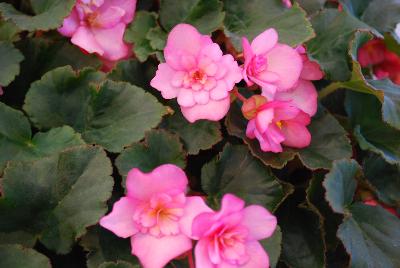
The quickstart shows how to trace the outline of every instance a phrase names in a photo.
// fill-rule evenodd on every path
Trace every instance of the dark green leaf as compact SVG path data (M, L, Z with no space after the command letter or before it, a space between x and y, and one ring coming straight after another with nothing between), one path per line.
M69 125L82 134L83 139L90 143L94 143L102 145L111 152L119 152L125 147L143 138L145 132L156 126L166 112L166 108L159 103L154 97L140 88L121 82L115 82L108 80L101 84L99 90L94 84L102 78L101 74L89 69L84 70L76 75L70 67L62 67L46 73L40 81L33 83L26 97L24 108L30 116L35 125L43 130L64 125Z
M360 203L356 203L350 207L351 216L345 219L343 223L339 228L338 232L338 236L342 241L347 251L350 255L351 267L357 268L372 267L378 267L393 268L400 267L400 260L399 256L400 248L400 220L395 216L386 211L379 206L368 206Z
M0 102L0 174L3 170L7 161L14 160L27 160L36 159L60 152L65 149L71 147L84 144L84 143L79 134L75 133L73 129L66 126L58 128L52 129L46 133L37 133L32 139L30 126L26 117L19 111L13 109Z
M275 28L279 34L279 42L286 43L292 46L298 45L308 40L314 36L314 32L309 21L307 20L305 11L300 8L298 4L294 4L292 8L288 9L283 5L282 1L270 0L224 0L224 8L226 12L226 16L224 22L226 35L228 35L238 51L241 47L241 38L244 36L251 40L259 34L269 28Z
M361 148L365 150L370 150L381 155L390 163L400 163L400 131L383 122L381 118L381 104L375 96L354 92L346 92L345 108L348 115L354 128L354 134Z
M156 52L150 44L150 40L146 38L148 33L153 27L154 29L157 25L157 14L152 12L140 11L136 13L134 21L130 25L126 30L124 39L129 42L134 44L133 51L139 60L143 62L152 54Z
M157 50L162 51L166 45L167 35L160 27L157 27L150 29L146 36L147 39L150 40L150 46L155 50Z
M10 21L8 21L2 20L0 17L0 41L13 41L11 42L18 40L18 34L20 31L20 30L15 24Z
M36 5L38 13L34 16L32 16L22 13L14 8L11 4L5 3L0 3L0 12L6 20L10 19L21 29L30 31L41 30L45 30L54 29L62 25L63 19L69 15L75 3L75 0L56 0L52 1L47 1L48 4L44 5Z
M100 268L140 268L140 265L138 264L134 264L136 265L123 261L120 261L116 262L106 262L97 267Z
M95 227L91 227L87 233L82 238L80 243L88 253L87 258L87 264L88 268L98 268L102 264L110 262L114 263L125 262L129 263L133 266L130 267L139 267L137 265L138 261L131 253L130 239L123 239L117 236L109 231L97 226Z
M160 9L160 21L162 26L168 31L169 31L176 25L180 23L187 23L192 25L198 29L202 34L208 34L222 27L222 23L224 18L224 12L222 12L222 3L218 0L161 0Z
M11 162L5 170L2 182L2 196L0 200L0 214L8 216L0 218L0 232L6 232L25 231L36 235L47 248L54 250L58 253L68 253L76 239L82 236L86 231L86 227L97 223L100 217L106 212L107 208L105 203L111 195L113 184L111 164L104 151L98 147L84 146L67 150L59 154L55 155L32 162Z
M348 52L349 43L352 37L353 32L358 29L372 30L369 26L360 21L346 12L340 12L335 9L326 9L312 19L312 23L317 36L307 43L307 50L310 57L318 62L329 79L342 81L349 80L351 73L347 63Z
M35 244L37 239L35 236L29 233L21 231L15 231L17 232L5 233L0 232L0 245L11 244L19 244L25 247L34 247Z
M364 22L378 30L382 33L391 31L395 29L396 25L400 20L400 0L372 0L369 4L363 13L361 17Z
M297 1L302 8L309 14L307 15L311 15L319 11L323 8L326 1L327 0L297 0Z
M340 160L334 162L331 170L325 177L323 185L326 190L326 194L325 196L331 207L335 212L344 214L348 207L352 203L356 188L357 184L355 178L358 173L361 172L361 169L357 162L353 160Z
M395 206L400 206L400 165L390 165L383 159L377 155L371 155L364 160L363 167L365 176L371 185L375 188L378 198L383 202L390 205Z
M0 245L0 267L9 268L51 268L50 260L45 256L39 253L32 249L25 248L19 245Z
M182 168L186 167L185 153L183 149L183 146L179 140L178 136L169 133L163 130L154 130L147 133L144 142L134 144L122 151L120 155L116 160L116 165L118 168L120 174L125 177L132 168L138 168L143 172L150 172L155 168L163 164L174 164Z
M265 166L258 160L253 158L245 146L235 146L228 144L217 158L203 166L202 171L202 186L204 191L208 194L208 198L211 204L218 204L217 200L221 199L224 194L231 193L243 198L248 204L259 204L273 210L284 200L287 194L269 168Z
M291 267L302 267L306 268L313 267L325 267L325 254L324 256L325 247L320 223L317 214L307 209L299 208L292 202L285 202L279 210L278 215L280 224L282 231L282 260ZM293 201L290 198L289 201Z
M24 58L20 51L15 48L10 42L0 41L0 53L1 57L0 66L0 86L6 86L14 80L15 76L19 74L20 70L19 64Z
M218 122L215 122L203 120L197 121L194 123L190 123L184 118L180 112L176 112L174 115L167 117L164 121L164 127L169 130L176 133L180 136L183 141L186 148L189 154L198 154L200 150L204 150L209 149L215 144L222 140L222 134L220 130L220 126Z

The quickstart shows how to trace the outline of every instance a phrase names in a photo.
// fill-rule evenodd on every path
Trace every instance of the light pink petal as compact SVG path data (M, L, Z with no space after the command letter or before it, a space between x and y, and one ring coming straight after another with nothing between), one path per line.
M246 251L250 257L249 261L246 263L240 266L240 268L268 268L269 266L269 258L267 254L259 242L255 241L251 241L246 244Z
M208 103L209 99L209 92L203 90L203 91L194 92L193 95L194 95L194 99L197 104L203 105Z
M276 95L277 87L276 85L272 85L268 84L269 85L264 85L264 87L262 87L262 96L263 96L270 100L274 99L275 93Z
M277 92L275 96L275 100L286 101L291 101L295 106L311 116L315 114L317 110L317 101L318 95L315 87L312 82L300 79L297 84L292 90L285 92Z
M276 124L271 124L264 136L266 136L271 146L273 151L274 151L275 144L280 146L276 146L276 149L277 147L279 151L281 147L280 144L285 138L282 132L278 127Z
M310 144L311 140L311 135L306 127L302 124L292 121L286 121L282 128L282 132L284 133L285 139L283 142L284 145L291 147L298 148L302 148L306 147Z
M244 208L245 204L245 203L243 200L232 194L225 194L222 199L221 204L221 208L219 212L218 211L218 216L225 216L232 213L240 211Z
M62 27L61 27L57 30L63 35L71 38L78 28L80 24L80 20L76 10L74 7L71 13L68 17L64 19Z
M173 259L181 255L192 248L192 242L189 238L184 235L165 236L158 238L148 234L143 234L139 233L131 238L132 254L138 257L142 265L146 268L160 268L165 266L169 262Z
M89 53L96 53L101 56L105 55L104 54L104 50L103 49L97 41L94 36L92 32L88 28L84 27L79 27L74 34L71 39L71 42L76 45L80 47Z
M303 125L309 125L311 121L311 117L307 114L301 111L295 118L291 120Z
M274 142L271 138L270 139L268 134L266 134L262 135L255 131L256 137L259 141L260 145L262 151L267 152L276 152L274 153L282 152L282 147L280 144L280 142Z
M282 44L278 44L266 54L268 67L268 70L274 72L280 76L280 80L277 84L279 90L286 90L292 88L299 78L302 68L302 61L301 57L296 50L287 45Z
M214 43L212 43L203 47L200 55L205 56L209 58L213 61L215 62L219 61L223 54L218 44Z
M277 218L273 215L267 210L264 207L256 205L252 205L245 208L243 212L244 212L244 217L241 223L246 226L249 231L249 239L260 240L267 238L271 236L275 230L277 223Z
M127 197L122 197L120 200L114 203L111 213L101 218L99 223L103 227L113 232L118 236L123 238L127 238L137 233L138 231L134 224L133 217L136 207L135 201Z
M222 80L218 80L220 81L217 81L216 87L210 91L210 95L211 99L218 101L218 100L225 99L229 95L226 83Z
M186 204L184 210L184 214L181 218L179 224L180 222L180 228L182 233L189 237L193 239L195 239L193 235L192 234L192 226L194 218L200 214L206 212L212 212L212 209L209 208L201 197L195 196L191 197L187 197L186 202Z
M274 117L275 122L289 120L294 118L302 111L291 103L283 103L285 104L281 106L274 109L275 112Z
M187 186L188 182L187 178L183 170L177 166L170 164L165 164L156 168L149 173L142 173L138 168L133 168L128 174L126 182L127 196L137 199L142 200L146 200L154 194L159 193L173 194L174 195L184 192Z
M110 28L113 27L120 22L125 14L125 10L119 7L115 6L111 6L111 7L100 13L96 19L96 23L98 24L98 27L106 28Z
M182 107L191 107L197 103L195 102L192 90L181 88L178 94L178 100L177 98L178 104Z
M136 0L105 0L103 4L99 9L99 12L104 12L109 9L109 8L114 6L122 9L126 12L125 13L122 19L126 25L127 24L129 23L133 20L136 8Z
M226 83L228 91L232 90L235 84L240 82L243 78L242 75L242 71L238 64L234 59L232 55L229 54L227 55L222 56L221 62L223 66L227 69L227 71L224 77L224 79Z
M195 105L191 107L185 107L181 106L182 113L187 120L192 123L198 120L203 119L214 121L218 121L224 117L227 113L229 109L230 105L230 97L226 97L228 98L217 101L210 99L208 103L204 105Z
M311 61L307 59L306 61L303 61L303 68L301 72L300 77L305 80L319 80L323 78L324 74L321 70L319 65L317 62Z
M276 30L272 28L270 28L265 31L257 36L252 42L251 45L253 52L257 55L261 55L266 53L270 50L277 44L278 40L278 34Z
M192 224L191 235L193 238L197 240L204 236L206 233L210 231L210 229L218 219L218 214L214 212L205 212L198 214L193 220Z
M267 129L270 124L274 118L274 110L272 109L265 109L257 113L256 119L255 123L256 123L257 130L261 133L264 133Z
M161 63L158 67L155 77L151 80L150 85L160 91L161 91L162 96L166 99L171 99L177 97L179 90L180 89L176 88L172 85L176 77L177 72L174 71L169 65L165 63Z
M195 248L195 263L196 267L201 268L215 268L214 264L211 263L208 253L208 242L205 240L200 240L197 244Z
M167 63L175 69L180 70L180 57L183 55L189 55L197 57L200 52L203 45L207 42L197 30L197 29L192 26L188 24L178 24L170 32L167 40L167 44L164 50L164 55ZM210 38L210 44L212 42Z
M254 56L254 54L250 44L247 38L243 37L242 40L243 53L245 61L244 63L244 67L242 71L243 78L249 87L250 86L253 84L253 83L248 76L247 73L248 68Z
M109 60L114 61L122 59L128 56L130 52L130 47L124 42L123 38L126 26L124 23L119 23L111 28L106 29L98 28L92 28L93 35L97 42L101 47L104 52L103 57Z

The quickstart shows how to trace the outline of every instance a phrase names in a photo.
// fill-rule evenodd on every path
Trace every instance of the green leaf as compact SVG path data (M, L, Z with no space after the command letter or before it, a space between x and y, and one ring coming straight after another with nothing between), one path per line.
M69 252L75 240L85 234L87 227L97 223L100 218L107 210L106 202L111 195L113 184L111 163L102 149L98 147L84 146L67 150L58 154L32 162L11 162L5 170L2 182L2 196L0 200L0 215L8 215L0 219L0 232L26 231L37 236L46 247L59 253L64 254Z
M297 1L302 8L309 14L307 15L311 15L321 10L324 6L326 2L326 0L297 0Z
M8 21L2 20L0 17L0 41L11 41L11 42L15 41L19 39L18 35L20 31L20 30L15 24L10 21Z
M361 18L364 22L378 30L382 33L388 32L394 30L397 24L400 20L400 4L399 0L372 0L369 4L363 13ZM384 14L384 16L381 15Z
M75 133L73 129L67 126L53 129L46 133L38 133L32 138L30 126L26 117L19 111L11 108L0 102L0 173L2 173L7 161L14 160L32 160L58 153L67 148L79 145L83 145L84 143L79 134Z
M91 227L88 231L82 238L80 242L84 249L88 252L87 257L87 268L97 268L104 264L110 262L115 263L126 262L131 264L131 267L140 267L136 266L138 262L136 258L131 254L131 248L129 239L123 239L117 236L111 232L98 226L94 227Z
M340 12L335 9L326 9L311 19L317 37L307 42L307 51L309 56L314 60L318 62L329 79L334 80L346 81L350 79L351 73L347 63L347 54L349 43L352 37L353 32L358 29L372 30L369 26L360 21L346 12Z
M304 165L313 170L320 168L330 169L332 166L333 161L345 158L350 158L352 155L352 148L346 132L336 119L330 114L321 108L316 115L312 119L312 121L308 128L312 136L311 143L308 147L297 151L299 156Z
M278 214L280 224L282 231L282 254L281 259L291 267L325 267L325 248L323 235L318 216L313 212L307 209L297 207L292 198L291 198L280 207Z
M218 0L161 0L160 7L160 21L162 26L168 31L169 31L176 25L180 23L187 23L192 25L198 29L202 34L209 34L222 27L223 20L225 15L222 9L222 3Z
M344 9L345 10L350 14L358 18L363 14L365 10L368 6L373 0L339 0L339 1L342 5Z
M289 9L284 6L281 1L271 0L224 0L224 8L226 12L226 16L224 22L226 35L230 38L237 50L241 50L241 38L244 36L251 40L264 31L269 28L275 28L279 34L279 41L293 46L298 45L310 39L315 35L310 23L306 17L306 13L296 3Z
M373 187L376 191L377 197L383 202L392 206L400 206L400 165L391 165L383 159L377 155L372 154L365 159L364 158L363 167L365 176L368 181Z
M145 131L157 126L167 109L159 103L154 97L138 87L122 82L106 81L97 88L94 84L102 78L102 74L89 69L84 70L77 74L69 66L56 69L45 74L40 81L33 83L26 97L24 108L30 116L32 121L39 129L47 129L64 125L69 125L82 134L85 141L102 145L110 152L120 152L125 147L143 138Z
M150 46L155 50L157 50L162 51L166 45L167 35L160 27L157 27L150 29L146 36L147 39L150 40Z
M274 210L287 196L282 186L269 168L265 166L259 161L251 156L246 147L237 145L235 146L228 144L224 148L223 152L215 159L203 166L202 171L202 178L201 178L203 190L207 193L210 204L218 204L217 200L220 200L224 194L229 193L235 194L250 204L258 204L264 206L270 210Z
M352 152L345 130L340 125L335 118L320 107L319 111L312 120L309 128L312 138L310 146L300 150L286 147L282 153L263 152L260 147L259 143L257 139L249 139L245 133L247 122L241 113L238 102L232 104L226 119L226 125L229 133L242 139L248 146L253 155L260 159L263 163L274 168L281 168L285 166L287 162L293 159L297 154L305 165L311 169L325 168L328 169L332 166L332 161L350 157Z
M0 245L0 267L19 268L51 268L50 260L45 256L32 249L25 248L19 245Z
M37 15L31 16L23 13L15 9L11 4L5 3L0 3L0 12L6 20L10 19L12 21L22 30L32 31L41 30L48 30L58 28L62 23L64 18L69 15L75 3L75 0L55 0L53 1L47 1L47 4L39 7L39 5L34 5L37 9L38 13L35 14Z
M390 126L382 121L381 110L381 103L373 96L355 92L346 92L345 108L354 129L354 134L360 146L364 150L369 150L381 155L384 159L390 163L400 163L400 131Z
M342 241L347 251L350 255L350 266L355 268L372 267L381 267L394 268L400 266L399 251L400 253L400 223L399 219L379 206L370 206L359 203L356 203L350 207L351 216L346 218L338 230L338 236Z
M324 180L323 185L326 190L326 199L329 203L331 207L335 212L343 214L352 202L355 192L357 184L355 178L358 173L362 171L360 167L355 160L340 160L334 162L333 166L329 173L326 175Z
M136 143L122 151L116 160L116 165L120 174L124 177L126 177L129 171L133 168L138 168L143 172L149 172L163 164L174 164L184 169L186 165L185 153L183 149L183 146L179 140L178 136L169 133L163 130L154 130L146 133L145 141L140 143Z
M24 58L22 54L9 42L0 41L0 55L2 55L0 66L0 86L6 86L11 83L14 79L20 72L20 68L19 64Z
M150 40L147 37L148 32L153 28L157 26L157 14L152 12L144 11L140 11L136 13L134 21L130 24L125 33L124 39L129 42L134 44L133 51L139 60L143 62L152 54L154 54L156 50L154 50L150 44Z
M139 87L146 89L151 89L150 82L154 76L156 72L156 67L148 62L141 63L137 60L130 60L128 61L123 61L119 62L113 70L108 74L108 78L115 81L121 81L128 82Z
M165 118L163 125L167 130L174 132L180 136L183 141L188 153L193 155L197 154L202 150L210 149L212 146L222 140L222 135L219 123L210 121L203 120L197 121L194 123L190 123L184 118L180 112L177 112L173 115Z
M17 232L5 233L0 232L0 245L11 244L19 244L25 247L28 247L33 248L36 242L37 238L33 235L29 233L21 231L15 231Z
M277 226L272 236L266 239L260 241L260 242L269 256L270 266L271 268L275 268L278 262L279 258L281 254L282 246L282 233L280 228L277 224Z

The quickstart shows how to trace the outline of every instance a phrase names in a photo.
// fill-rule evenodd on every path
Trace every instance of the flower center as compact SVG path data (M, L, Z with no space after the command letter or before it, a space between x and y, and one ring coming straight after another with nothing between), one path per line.
M258 56L253 57L249 71L250 71L252 75L255 75L264 71L267 69L267 60L264 56L260 55L256 55Z
M189 75L190 75L192 82L199 83L203 85L204 85L207 80L207 76L202 70L198 69L199 70L191 71Z
M283 123L281 121L277 121L279 122L276 122L276 126L277 125L279 129L283 129L282 128Z
M185 195L172 196L165 194L159 194L152 197L149 201L145 203L140 206L135 214L134 213L133 219L139 228L142 233L149 233L155 236L160 237L164 235L173 235L179 233L179 225L178 221L183 214L183 208L185 200Z

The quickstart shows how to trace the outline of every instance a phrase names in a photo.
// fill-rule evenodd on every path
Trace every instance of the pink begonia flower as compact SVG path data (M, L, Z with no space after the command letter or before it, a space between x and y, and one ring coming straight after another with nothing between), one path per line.
M250 44L247 38L243 38L242 41L243 51L245 60L243 72L244 79L249 87L255 83L262 87L264 91L268 91L270 95L274 95L276 91L286 91L292 88L299 79L303 64L302 59L298 52L289 46L284 44L278 43L278 34L275 29L268 29L256 37Z
M311 136L306 126L310 124L310 115L306 113L290 101L273 101L267 102L266 97L264 102L258 100L258 107L254 108L256 111L248 123L245 135L251 139L257 138L260 144L262 152L282 152L282 144L290 147L301 148L308 146L311 141ZM263 98L262 96L258 96L258 98Z
M212 211L200 213L193 221L191 236L193 239L198 240L195 250L195 259L196 267L201 268L233 268L237 267L244 268L265 268L269 267L269 258L262 246L258 241L269 237L274 233L277 223L276 217L263 207L258 205L252 205L245 207L244 201L231 194L227 194L223 197L220 211L216 212Z
M160 268L164 266L171 260L186 252L192 248L192 242L190 238L185 235L183 231L187 232L191 228L193 218L199 213L209 211L209 209L204 202L201 197L186 197L185 192L188 182L186 175L182 169L172 164L165 164L158 167L149 173L143 173L137 168L132 169L128 174L126 182L127 191L126 196L122 198L114 204L112 212L100 219L100 225L105 228L111 231L120 237L125 238L131 237L132 254L136 255L145 268Z
M292 4L290 0L282 0L283 3L287 8L291 8L292 6Z
M131 52L130 45L126 44L123 39L124 33L127 25L133 20L136 6L136 0L77 0L77 1L70 15L64 19L63 26L57 30L64 36L71 37L71 42L89 53L96 53L102 58L108 61L116 61L127 57Z
M230 105L230 97L229 92L233 89L234 85L242 80L241 70L237 63L231 55L224 55L218 45L212 41L209 36L200 34L193 26L186 24L179 24L173 28L169 35L164 52L166 63L159 64L156 75L151 82L151 86L159 90L165 99L170 99L177 98L178 103L184 116L188 121L193 122L200 119L205 119L217 121L223 118L228 112Z
M320 68L319 64L313 61L310 61L303 46L296 47L297 52L301 55L303 63L303 67L299 79L293 88L285 92L278 92L273 96L268 96L268 91L263 91L264 96L270 99L282 101L289 101L304 112L312 116L316 113L317 109L317 102L318 96L317 91L314 85L310 80L318 80L322 79L324 75Z

